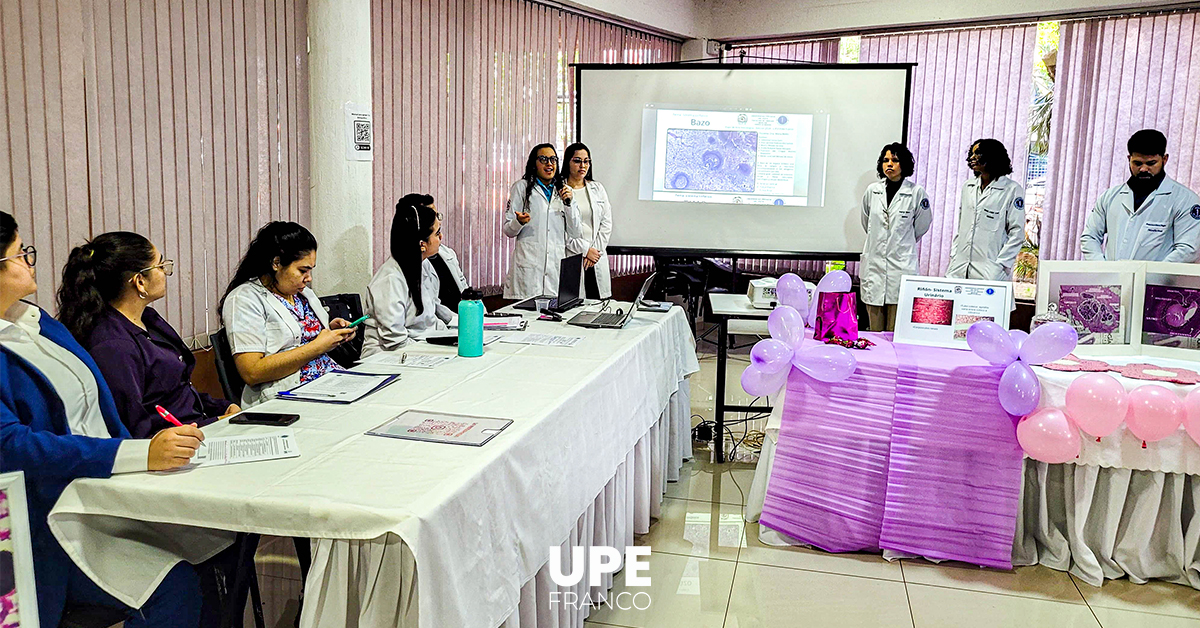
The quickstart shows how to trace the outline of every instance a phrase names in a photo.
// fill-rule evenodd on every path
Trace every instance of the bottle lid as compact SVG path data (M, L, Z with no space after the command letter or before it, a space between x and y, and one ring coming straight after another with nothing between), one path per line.
M473 288L468 288L461 293L461 299L465 300L469 300L476 301L481 300L483 296L481 292Z

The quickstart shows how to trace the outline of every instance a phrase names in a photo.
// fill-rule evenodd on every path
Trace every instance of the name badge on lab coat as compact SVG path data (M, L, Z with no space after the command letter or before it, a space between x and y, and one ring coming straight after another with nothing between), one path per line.
M1146 222L1145 225L1146 231L1149 233L1163 233L1167 227L1167 223L1153 222Z

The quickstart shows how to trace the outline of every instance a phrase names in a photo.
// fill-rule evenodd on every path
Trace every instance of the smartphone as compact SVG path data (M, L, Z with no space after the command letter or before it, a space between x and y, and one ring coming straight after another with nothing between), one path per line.
M258 412L244 412L229 419L229 423L236 424L258 425L275 426L280 427L290 425L294 423L300 418L298 414L270 413Z
M363 316L354 321L350 323L347 327L351 329L356 327L367 320L370 317L367 315L363 315Z

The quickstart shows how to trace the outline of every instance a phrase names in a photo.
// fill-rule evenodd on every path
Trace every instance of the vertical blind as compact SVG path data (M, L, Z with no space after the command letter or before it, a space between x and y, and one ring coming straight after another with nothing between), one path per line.
M953 236L957 227L958 201L962 185L972 176L964 160L973 140L989 137L1000 140L1009 152L1014 172L1009 176L1023 185L1028 152L1029 112L1032 96L1032 70L1036 41L1035 24L861 37L860 62L917 62L913 77L907 142L915 157L916 167L913 179L927 190L933 211L933 224L919 244L919 273L926 275L943 276L948 266ZM870 147L875 152L883 147Z
M1168 136L1168 175L1193 190L1200 190L1200 12L1164 15L1086 20L1062 24L1058 61L1040 255L1041 259L1077 259L1081 256L1079 237L1087 216L1101 192L1129 178L1126 141L1133 132L1143 128L1156 128Z
M257 227L272 219L308 221L308 109L305 0L21 0L0 2L0 83L6 96L0 104L0 209L15 214L23 239L39 248L37 303L50 310L69 250L97 234L115 230L135 231L151 239L177 266L164 301L155 306L186 339L217 328L216 303L234 267Z
M389 254L388 238L396 200L407 193L431 193L442 215L444 241L458 253L471 284L493 293L502 284L512 244L499 230L510 185L522 175L529 148L544 141L557 144L560 150L574 138L574 70L569 64L580 62L635 63L678 61L680 43L525 0L372 0L373 92L377 144L373 172L375 208L375 265L381 264ZM647 259L615 257L612 261L616 273L640 270L648 266Z

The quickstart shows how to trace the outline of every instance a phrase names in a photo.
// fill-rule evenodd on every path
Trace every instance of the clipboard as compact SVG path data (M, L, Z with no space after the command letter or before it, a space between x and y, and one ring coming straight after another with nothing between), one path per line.
M410 409L365 433L369 435L418 441L481 447L512 424L513 420L452 414L414 409Z
M363 373L338 369L329 372L311 381L286 391L279 391L275 397L282 399L323 403L346 404L352 403L369 395L392 383L400 378L399 374L386 375L380 374ZM351 393L344 394L327 390L324 386L328 386L330 382L329 378L337 379L344 377L354 378L359 377L370 378L375 381L372 387L359 387ZM362 380L367 383L373 383L368 380Z

